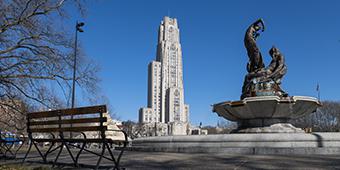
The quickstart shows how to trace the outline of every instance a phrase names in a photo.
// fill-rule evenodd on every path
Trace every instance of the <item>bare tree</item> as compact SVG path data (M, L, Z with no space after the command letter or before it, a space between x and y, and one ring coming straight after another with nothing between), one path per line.
M340 122L340 102L330 101L325 101L323 102L322 103L322 107L321 107L315 112L311 114L291 121L295 126L303 128L312 128L314 132L315 131L326 131L330 132L339 131L340 129L339 120Z
M0 107L5 108L0 110L1 116L8 115L23 114L23 110L16 106L19 105L32 106L40 108L58 108L66 106L70 98L72 74L74 42L72 34L65 30L62 26L67 16L66 3L73 4L81 8L81 2L77 1L55 0L2 0L0 3ZM90 94L95 94L94 92L97 88L96 82L98 81L96 74L98 69L83 56L79 56L76 81L78 85ZM7 122L9 126L15 126L16 121L11 123Z

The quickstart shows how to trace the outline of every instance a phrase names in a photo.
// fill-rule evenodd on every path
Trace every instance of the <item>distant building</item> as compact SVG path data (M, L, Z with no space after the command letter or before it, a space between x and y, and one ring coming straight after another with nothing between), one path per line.
M189 134L194 135L208 135L208 130L207 129L203 129L200 127L191 127L190 129L191 133Z
M174 18L164 17L159 28L156 60L151 62L148 67L148 106L139 110L139 122L148 125L154 129L162 129L160 133L154 135L162 135L166 134L171 135L188 135L189 117L189 106L184 103L183 74L182 53L179 35L179 30L177 20Z

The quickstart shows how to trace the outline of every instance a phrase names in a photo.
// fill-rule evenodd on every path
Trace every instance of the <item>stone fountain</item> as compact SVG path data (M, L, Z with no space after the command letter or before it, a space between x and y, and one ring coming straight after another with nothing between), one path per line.
M256 43L256 41L260 35L265 30L265 26L263 20L259 19L248 27L245 35L244 42L247 52L249 60L247 64L247 69L248 73L245 77L242 91L241 100L224 102L213 105L213 111L217 113L220 116L231 121L236 121L238 124L238 128L232 132L237 133L303 133L303 130L295 127L289 123L290 119L301 117L314 112L320 106L320 102L315 97L301 96L289 96L281 87L281 80L287 71L287 67L284 61L284 56L280 53L279 49L273 46L270 50L269 53L272 59L271 63L266 68L263 62L262 55Z
M263 20L259 19L248 27L244 41L247 51L249 59L247 66L247 74L243 83L241 99L234 101L227 101L219 103L213 105L213 111L224 118L238 123L238 128L230 134L202 135L174 136L168 136L148 137L138 138L133 140L131 149L139 151L183 152L221 152L231 154L315 154L340 154L340 133L305 133L302 129L295 127L289 123L289 120L303 116L314 112L321 104L316 98L305 96L290 96L281 87L281 80L287 71L287 67L284 61L284 57L276 47L272 47L269 52L272 58L271 62L266 68L259 49L255 41L265 29Z

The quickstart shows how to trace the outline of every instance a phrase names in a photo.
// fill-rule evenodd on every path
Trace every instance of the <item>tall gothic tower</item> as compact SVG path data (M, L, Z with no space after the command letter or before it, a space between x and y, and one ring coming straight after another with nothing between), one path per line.
M176 18L173 19L165 16L159 28L158 37L157 53L156 60L151 62L148 67L148 108L141 108L139 112L139 121L142 123L162 123L168 125L168 134L176 135L177 134L186 134L187 132L189 110L189 106L184 103L183 75L182 54L181 46L179 36L179 30Z

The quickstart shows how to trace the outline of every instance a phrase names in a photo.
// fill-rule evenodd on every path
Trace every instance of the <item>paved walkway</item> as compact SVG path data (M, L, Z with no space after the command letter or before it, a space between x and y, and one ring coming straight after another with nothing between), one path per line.
M265 169L304 169L308 170L317 169L340 169L340 155L308 155L304 156L288 155L283 156L275 155L234 155L219 153L213 154L209 153L205 154L179 153L144 152L143 152L127 151L123 157L121 164L128 170L143 169L143 170L164 169L238 169L242 170ZM50 169L52 165L41 164L37 152L33 152L30 156L30 162L26 162L23 166L28 167L45 167L45 169ZM95 165L98 158L90 154L83 154L80 159L83 160L80 163ZM20 163L20 159L12 160L1 160L0 161L0 170L1 166L8 165L12 166ZM59 162L71 163L69 156L64 151L59 160ZM64 164L59 166L57 169L76 169ZM107 161L103 161L103 166L111 165ZM23 157L23 154L19 154L18 157ZM52 154L50 158L54 158ZM80 169L87 169L85 168L77 168Z

